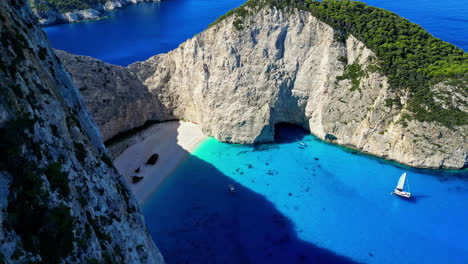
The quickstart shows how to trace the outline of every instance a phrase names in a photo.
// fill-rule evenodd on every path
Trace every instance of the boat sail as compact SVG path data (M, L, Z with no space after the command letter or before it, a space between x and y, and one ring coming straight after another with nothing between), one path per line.
M398 189L402 191L404 187L406 179L407 173L406 172L404 173L400 176L398 183L397 188Z
M406 172L402 174L399 179L398 182L397 186L394 191L393 194L395 194L402 197L406 198L410 198L412 193L404 191L404 185L405 187L407 173Z

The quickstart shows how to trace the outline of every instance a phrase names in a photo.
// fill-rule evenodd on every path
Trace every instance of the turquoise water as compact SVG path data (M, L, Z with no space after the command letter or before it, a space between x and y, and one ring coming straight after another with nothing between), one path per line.
M295 128L286 127L280 130L280 143L255 147L221 143L212 138L204 142L162 185L144 207L147 224L156 243L169 263L349 263L354 262L383 263L468 263L468 176L466 171L457 173L406 168L375 158L358 154L333 145L324 143L309 135L304 136ZM408 172L408 180L413 197L410 201L389 194L395 187L399 177L404 171ZM227 184L235 184L236 194L229 193ZM298 141L304 142L307 146L303 147Z
M76 54L95 57L110 63L124 66L139 60L144 60L156 54L167 52L175 48L185 40L202 31L214 20L228 11L242 4L244 0L164 0L159 3L143 3L136 5L132 5L120 10L106 13L109 18L104 20L54 26L44 28L54 48L61 49ZM468 5L466 0L448 0L444 1L422 0L395 0L391 1L373 0L365 0L368 4L390 10L421 25L432 34L439 38L457 45L467 51L468 47Z
M409 169L374 158L357 154L319 141L292 128L285 128L280 135L279 144L254 147L224 144L212 139L206 140L163 184L144 206L144 212L150 232L169 264L182 263L349 263L355 262L378 263L468 263L468 178L466 171L457 173ZM113 64L126 65L175 48L181 43L204 29L219 16L241 4L244 0L166 0L160 3L144 3L108 13L109 19L44 28L53 46L77 54L92 56ZM468 6L465 0L430 1L426 0L397 0L389 1L367 0L367 3L393 11L421 25L433 35L468 50ZM390 195L402 171L407 171L413 199L409 201ZM227 191L227 184L235 184L237 192L233 195ZM298 140L307 143L307 148L297 144Z

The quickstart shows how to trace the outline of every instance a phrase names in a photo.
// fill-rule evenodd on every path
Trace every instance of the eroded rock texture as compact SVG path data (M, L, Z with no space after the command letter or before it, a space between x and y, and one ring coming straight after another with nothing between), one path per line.
M137 77L143 85L134 85L134 79L126 85L118 84L131 96L135 90L152 93L152 111L164 110L156 120L163 120L162 116L178 118L198 123L206 134L213 136L222 141L237 143L251 143L268 142L274 140L274 124L285 122L301 125L320 138L336 138L335 142L375 155L417 167L444 168L461 168L466 166L468 147L466 137L468 128L463 126L450 129L439 124L405 120L407 95L393 90L389 87L387 78L377 71L377 58L373 52L351 35L346 37L305 11L265 7L255 14L245 17L242 28L236 27L236 17L230 16L166 54L157 55L143 62L134 63L127 68L131 75ZM68 62L67 55L61 54L75 81L79 82L85 62L79 68ZM100 104L85 94L89 108ZM136 111L143 115L148 115L148 106L140 106ZM102 119L101 111L90 111L96 120ZM451 96L465 102L467 98L460 94ZM450 90L449 86L440 84L438 90ZM121 105L113 104L110 108L118 109ZM122 115L132 115L129 110ZM97 90L89 93L99 94ZM351 69L355 74L351 78ZM104 132L108 129L101 126Z
M86 108L80 95L63 66L50 48L45 35L25 1L15 0L0 1L0 166L0 263L164 263L163 258L151 239L144 223L143 215L123 178L114 167L102 142L102 138Z

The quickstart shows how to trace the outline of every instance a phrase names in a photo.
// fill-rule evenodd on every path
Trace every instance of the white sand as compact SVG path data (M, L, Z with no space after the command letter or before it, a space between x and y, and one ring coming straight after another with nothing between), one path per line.
M154 192L162 181L174 171L177 167L206 137L198 126L192 123L175 121L157 124L109 148L114 157L114 165L126 179L137 200L141 205ZM160 154L156 165L146 165L146 161L154 153ZM135 175L144 177L140 182L133 184L130 178ZM135 173L136 168L140 168L140 173Z

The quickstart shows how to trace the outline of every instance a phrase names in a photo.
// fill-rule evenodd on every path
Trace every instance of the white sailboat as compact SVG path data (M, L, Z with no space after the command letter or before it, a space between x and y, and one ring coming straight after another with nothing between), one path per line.
M405 171L400 177L397 186L394 191L393 194L395 194L402 197L406 198L410 198L411 197L411 193L403 190L406 182L406 178L407 174Z

